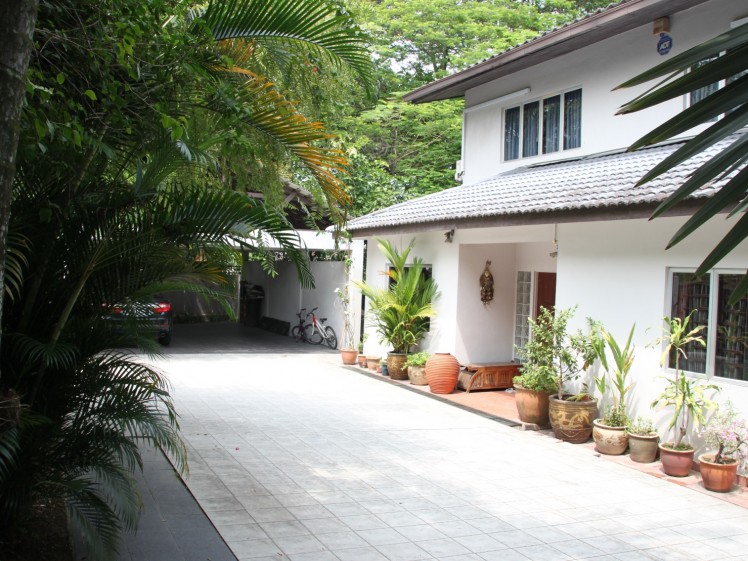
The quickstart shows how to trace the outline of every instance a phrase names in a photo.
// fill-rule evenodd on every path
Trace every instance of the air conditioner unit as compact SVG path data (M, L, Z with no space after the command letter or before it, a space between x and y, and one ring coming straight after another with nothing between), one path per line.
M456 161L455 168L455 180L461 182L464 174L463 164L463 160L461 159Z

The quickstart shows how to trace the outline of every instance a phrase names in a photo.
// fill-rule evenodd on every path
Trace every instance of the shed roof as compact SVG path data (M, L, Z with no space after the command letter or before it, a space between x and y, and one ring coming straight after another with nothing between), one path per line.
M472 227L551 223L629 218L648 215L654 207L677 189L698 167L735 140L738 135L733 135L641 187L635 185L644 174L683 144L685 140L678 141L630 152L624 150L586 156L575 159L521 167L473 184L452 188L385 208L349 221L347 229L358 237L376 233L429 230L447 227ZM711 196L722 183L716 182L693 194L692 201ZM686 204L682 211L689 210Z

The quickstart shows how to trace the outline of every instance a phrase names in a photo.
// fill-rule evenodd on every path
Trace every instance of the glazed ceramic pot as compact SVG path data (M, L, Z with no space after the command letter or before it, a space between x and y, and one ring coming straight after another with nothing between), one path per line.
M515 386L515 402L520 420L525 423L535 424L542 428L549 425L549 396L548 392L538 391L525 389L520 386Z
M718 492L730 492L736 479L738 464L737 460L732 460L728 463L724 464L720 464L714 463L714 454L702 454L699 458L699 470L701 475L703 487L708 490Z
M593 428L592 435L597 451L602 454L611 455L622 455L626 450L628 446L629 438L625 427L613 427L604 424L600 418L593 421Z
M435 353L429 357L425 365L427 382L432 393L441 394L448 394L453 392L457 383L460 368L459 363L455 357L449 353Z
M659 437L656 433L649 435L638 435L629 433L628 445L629 447L629 456L632 461L640 463L650 463L656 460L658 450Z
M394 380L408 380L407 369L403 366L407 358L407 354L395 353L389 353L387 359L387 366L390 378Z
M569 401L565 399L560 399L556 396L550 396L549 401L549 419L556 438L571 443L582 443L588 441L592 433L593 421L597 416L597 400L593 399L578 401Z
M689 475L692 468L694 453L694 449L686 450L675 450L660 444L659 447L661 464L666 475L677 477L685 477Z

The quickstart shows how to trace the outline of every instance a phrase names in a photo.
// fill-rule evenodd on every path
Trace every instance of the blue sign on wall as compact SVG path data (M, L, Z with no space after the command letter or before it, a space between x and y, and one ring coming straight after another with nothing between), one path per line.
M669 53L672 47L673 42L671 37L664 33L660 33L660 37L657 44L657 50L660 55L665 55Z

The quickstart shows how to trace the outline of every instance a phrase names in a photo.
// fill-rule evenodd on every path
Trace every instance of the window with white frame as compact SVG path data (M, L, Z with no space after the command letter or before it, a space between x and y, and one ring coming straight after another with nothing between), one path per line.
M692 271L670 270L670 316L683 318L693 311L691 327L702 326L706 327L701 333L706 343L706 348L692 343L686 350L687 359L681 358L680 367L687 371L720 378L748 381L748 298L744 297L732 306L728 302L733 290L745 276L744 272L725 270L714 270L698 279ZM671 357L669 366L674 368L674 357Z
M504 114L504 160L512 160L581 147L581 125L582 89L576 89L505 109Z

